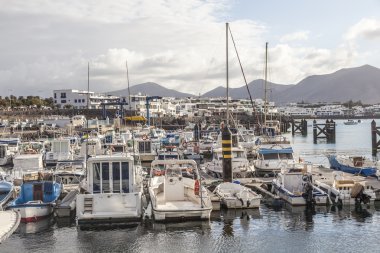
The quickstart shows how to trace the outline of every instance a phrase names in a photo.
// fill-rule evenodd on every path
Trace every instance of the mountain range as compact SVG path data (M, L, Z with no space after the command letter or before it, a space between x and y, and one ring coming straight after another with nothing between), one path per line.
M342 69L330 74L320 75L314 75L307 77L296 84L290 84L286 85L267 82L267 94L268 100L281 104L291 102L308 102L312 103L319 102L346 102L350 100L371 104L380 103L380 98L379 94L380 86L380 69L369 65L364 65L359 67ZM140 92L144 94L171 97L194 97L195 95L181 92L172 89L168 89L158 84L149 82L130 87L131 95ZM248 85L253 98L264 98L264 80L260 79L252 81ZM244 85L238 88L230 88L229 91L230 96L235 99L244 98L249 98L246 86ZM203 94L202 97L224 97L226 93L226 87L220 86ZM108 92L107 94L122 96L128 96L128 89L118 90L119 91Z

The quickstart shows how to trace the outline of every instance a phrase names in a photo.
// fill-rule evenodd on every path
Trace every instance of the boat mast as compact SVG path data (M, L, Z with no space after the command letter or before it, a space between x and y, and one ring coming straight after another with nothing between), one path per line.
M227 105L227 110L226 125L228 128L229 122L229 73L228 56L228 37L229 23L226 23L226 87Z
M87 110L89 110L89 96L90 98L89 93L89 84L90 86L89 79L89 61L88 63L88 77L87 92Z
M88 118L87 118L89 114L89 103L90 95L89 90L90 86L89 73L89 61L88 64L88 75L87 92L87 109L86 126L87 134L86 151L86 155L85 159L86 163L86 170L87 172L88 162L87 164L88 158L88 150L89 136L88 127L89 129L88 124Z
M128 96L129 109L131 112L131 100L130 87L129 78L129 74L127 61L126 59L126 64L127 78L128 90L128 94L129 98Z
M265 85L264 92L264 125L266 125L266 121L267 111L268 110L267 105L267 76L268 58L268 42L266 42L265 57L265 74L264 87Z

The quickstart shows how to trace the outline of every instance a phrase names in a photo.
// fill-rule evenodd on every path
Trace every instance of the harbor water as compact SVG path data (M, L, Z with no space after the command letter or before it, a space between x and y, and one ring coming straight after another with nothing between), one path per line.
M317 207L313 211L307 210L303 207L296 207L285 206L279 209L262 204L258 210L233 210L212 212L211 220L206 222L160 223L144 222L134 227L115 227L107 229L97 229L81 230L76 227L74 219L45 219L38 222L20 225L17 231L0 246L0 252L132 252L286 252L379 252L378 243L380 239L380 204L371 207L359 209L352 207ZM357 125L344 125L342 121L337 121L336 144L321 143L313 144L312 127L308 127L308 137L286 135L291 141L295 151L305 160L327 165L326 155L330 153L357 154L371 157L371 135L370 126L371 120L365 120Z

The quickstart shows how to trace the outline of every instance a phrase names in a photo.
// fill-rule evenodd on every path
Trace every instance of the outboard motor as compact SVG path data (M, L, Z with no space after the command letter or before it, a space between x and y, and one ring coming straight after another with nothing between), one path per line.
M303 183L303 195L302 195L306 201L307 208L308 207L314 207L315 203L315 200L313 194L313 186L311 182L312 180L311 175L305 175L302 177Z
M364 186L359 183L356 183L353 188L351 193L351 197L355 198L355 205L360 205L361 203L368 204L370 201L371 197L364 193Z

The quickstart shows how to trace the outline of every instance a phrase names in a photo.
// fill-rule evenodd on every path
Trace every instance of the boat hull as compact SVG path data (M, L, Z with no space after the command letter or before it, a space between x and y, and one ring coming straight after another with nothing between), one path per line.
M275 182L272 182L272 185L275 192L280 198L284 200L288 203L293 206L303 206L307 205L307 203L305 199L302 195L297 195L290 192L279 185ZM328 199L327 194L323 194L317 193L319 194L313 194L313 197L316 205L327 205L328 201Z
M76 216L78 225L91 224L96 224L127 223L140 221L142 216L142 192L137 192L135 193L113 193L91 194L78 194L76 200Z
M255 199L251 199L248 205L247 202L241 201L239 199L235 198L231 198L225 197L227 198L221 198L221 205L226 208L231 209L246 209L259 208L261 200L260 198Z
M52 214L53 210L53 206L49 203L50 204L30 204L11 206L7 209L14 210L20 213L21 217L21 222L34 222L42 219Z
M331 169L341 171L352 174L358 174L366 177L369 176L375 176L377 171L377 169L373 167L353 167L346 165L340 163L336 158L336 156L330 156L329 159Z
M210 219L210 215L212 210L212 208L203 208L205 209L193 210L167 210L153 209L153 213L155 221L164 221L183 220L206 220Z
M0 182L0 191L1 189L0 196L0 210L2 210L5 205L8 201L13 195L14 188L13 187L11 183L3 181L4 182Z
M2 158L0 158L0 166L4 166L10 164L12 160L12 156L6 156Z

